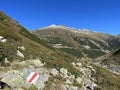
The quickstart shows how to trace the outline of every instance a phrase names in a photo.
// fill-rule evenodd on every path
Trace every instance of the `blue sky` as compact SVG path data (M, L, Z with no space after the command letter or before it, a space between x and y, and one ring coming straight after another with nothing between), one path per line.
M4 12L9 16L13 18L13 19L17 21L21 24L26 28L30 30L38 29L39 28L53 24L54 24L58 25L63 24L70 27L74 27L80 29L88 29L99 32L107 33L115 35L119 33L120 33L120 0L0 0L0 10Z

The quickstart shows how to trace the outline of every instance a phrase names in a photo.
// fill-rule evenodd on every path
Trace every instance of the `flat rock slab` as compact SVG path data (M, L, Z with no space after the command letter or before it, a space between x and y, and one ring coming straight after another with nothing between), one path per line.
M9 71L5 74L1 80L3 82L7 84L12 88L16 88L17 87L18 88L23 87L29 89L29 87L32 85L28 82L26 81L28 80L26 80L28 76L31 72L37 72L39 74L39 78L38 79L34 84L37 89L38 87L38 90L43 89L45 86L44 82L45 84L46 80L47 82L50 76L47 70L48 69L39 68L33 69L35 68L24 68L24 69L17 71L19 70L13 70Z

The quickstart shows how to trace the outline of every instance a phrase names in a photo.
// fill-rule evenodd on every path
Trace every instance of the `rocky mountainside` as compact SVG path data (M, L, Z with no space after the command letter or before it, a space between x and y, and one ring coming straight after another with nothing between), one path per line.
M91 58L95 58L99 56L103 55L111 51L111 50L118 49L116 48L120 47L120 38L116 36L111 35L102 33L94 32L86 29L78 30L74 28L67 27L62 25L58 26L54 25L50 25L52 26L49 26L39 29L35 31L32 32L40 38L44 40L54 47L64 51L68 53L78 57L82 57L83 55L82 51L83 52L89 56Z
M0 90L119 90L120 88L120 75L114 74L114 73L95 65L91 63L91 59L84 53L82 55L84 56L81 58L77 58L62 51L52 47L49 45L43 40L42 40L35 35L28 31L22 26L18 23L13 20L2 12L0 12ZM62 46L65 47L73 47L73 46ZM29 76L30 76L33 75L30 80ZM77 42L75 47L74 48L77 46ZM64 28L63 25L62 28ZM34 75L32 74L35 73Z
M112 71L120 73L120 49L118 49L114 51L105 55L100 57L95 60L95 62L103 67L108 69Z

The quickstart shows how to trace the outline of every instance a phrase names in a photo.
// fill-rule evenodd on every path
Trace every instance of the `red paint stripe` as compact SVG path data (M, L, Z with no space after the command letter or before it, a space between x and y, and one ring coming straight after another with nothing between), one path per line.
M35 73L30 79L28 82L31 83L33 80L37 75L37 73Z

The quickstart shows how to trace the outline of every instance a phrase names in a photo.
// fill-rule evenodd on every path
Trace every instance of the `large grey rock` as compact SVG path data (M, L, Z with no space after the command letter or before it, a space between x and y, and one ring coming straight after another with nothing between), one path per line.
M51 73L54 77L59 75L59 72L54 68L50 70L50 75Z
M70 63L74 66L76 66L75 62Z
M20 49L24 51L25 50L26 50L24 46L18 46L18 49Z
M89 80L87 81L86 82L86 86L85 84L86 88L89 88L90 90L94 90L94 87L98 86L93 82Z
M19 50L17 50L17 54L16 55L22 58L24 58L23 52L22 54Z
M63 84L61 84L61 90L67 90L66 86Z
M39 89L37 90L43 89L45 86L45 82L48 81L48 80L50 76L47 70L48 69L35 68L37 69L29 68L25 68L18 71L19 70L16 70L9 71L2 77L1 81L7 84L12 88L17 88L15 87L19 88L24 87L28 89L30 89L28 88L32 85L28 82L27 81L27 77L29 76L30 72L37 72L39 74L39 78L38 79L34 84L35 87Z
M45 63L42 63L39 59L36 59L31 61L36 67L41 67L45 65Z
M68 72L67 69L63 68L61 68L60 71L63 75L67 75Z
M80 63L76 63L77 66L82 67L82 64Z
M73 80L67 79L65 83L68 84L72 84L73 82Z
M76 77L76 82L79 84L81 84L82 80L82 78L78 77L77 79Z
M5 58L4 63L7 64L9 63L8 58Z
M78 90L78 87L74 86L72 86L68 89L71 90Z

